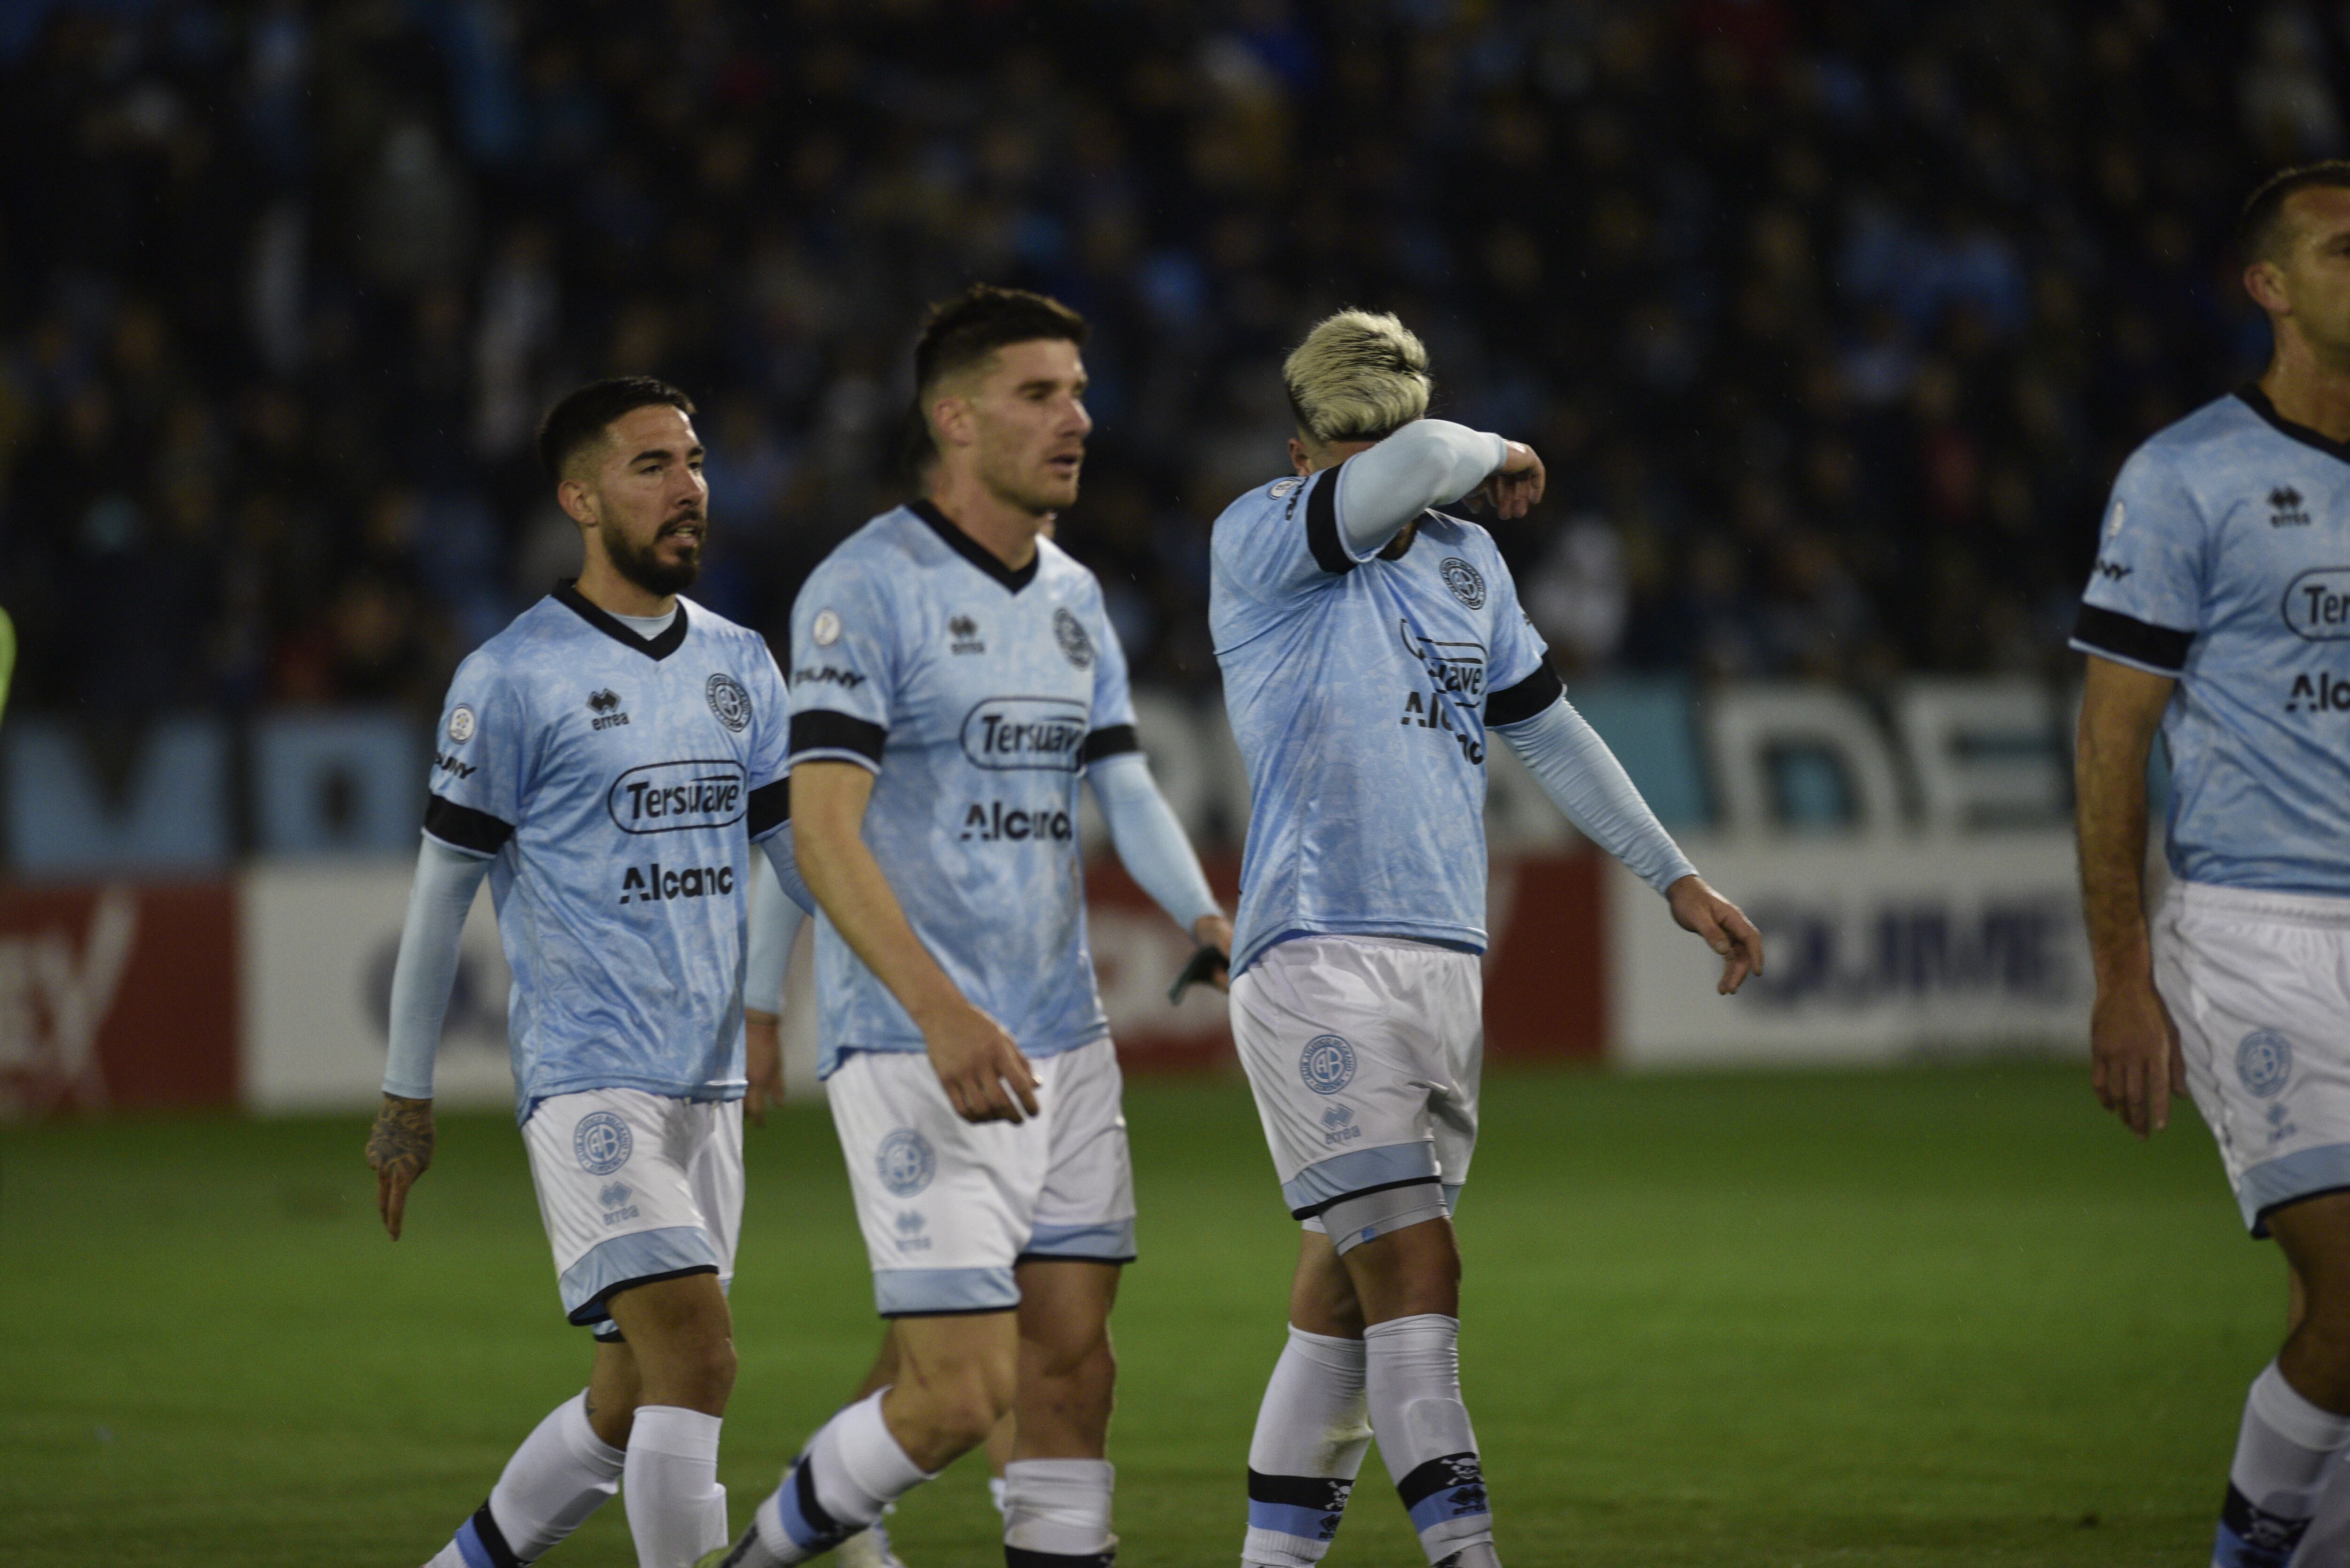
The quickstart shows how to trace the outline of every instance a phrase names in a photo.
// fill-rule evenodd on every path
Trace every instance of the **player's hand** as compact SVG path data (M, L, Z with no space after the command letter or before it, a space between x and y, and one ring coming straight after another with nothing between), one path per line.
M1759 931L1739 908L1718 894L1694 874L1679 878L1667 891L1669 906L1675 920L1685 929L1700 935L1725 963L1717 989L1720 995L1734 994L1749 975L1763 972L1763 948Z
M1539 456L1527 445L1513 441L1506 442L1508 453L1502 467L1466 499L1473 509L1491 505L1500 519L1522 518L1542 498L1547 475Z
M401 1234L406 1198L411 1188L432 1165L435 1137L431 1099L408 1099L387 1094L367 1143L367 1159L379 1177L379 1210L390 1236L396 1241Z
M1038 1112L1037 1082L1031 1066L1011 1036L987 1012L967 1003L923 1023L928 1054L957 1114L973 1124L1004 1119L1018 1124Z
M1220 913L1202 917L1192 925L1191 933L1198 944L1212 948L1224 956L1226 966L1212 975L1211 981L1218 991L1228 992L1230 988L1229 964L1233 939L1232 922Z
M2172 1094L2184 1088L2185 1075L2177 1030L2150 978L2142 976L2129 981L2098 984L2093 1007L2091 1031L2093 1087L2102 1106L2117 1114L2130 1131L2142 1138L2167 1127Z
M746 1044L746 1116L754 1126L764 1126L767 1110L783 1106L786 1099L783 1074L779 1015L746 1008L744 1015Z

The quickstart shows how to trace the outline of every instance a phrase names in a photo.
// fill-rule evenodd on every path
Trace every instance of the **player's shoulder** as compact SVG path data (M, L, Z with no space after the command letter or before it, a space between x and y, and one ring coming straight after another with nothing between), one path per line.
M1256 525L1270 518L1295 519L1312 480L1310 476L1290 474L1246 490L1225 507L1211 527L1211 536Z
M2276 428L2240 392L2231 392L2209 402L2154 433L2137 446L2124 465L2123 476L2142 482L2175 482L2195 491L2210 484L2232 484L2243 464L2272 459L2293 441Z
M551 594L538 599L471 652L458 665L457 682L523 684L552 664L560 664L565 648L576 640L582 629L591 630L581 618Z
M1099 584L1096 575L1052 539L1040 536L1037 541L1038 557L1036 581L1060 595L1099 597Z
M765 640L760 633L732 620L695 600L681 595L679 600L681 610L686 615L690 632L732 648L765 649Z
M933 529L909 507L902 505L876 515L833 546L809 576L809 587L862 585L878 593L904 588L945 560L948 552Z

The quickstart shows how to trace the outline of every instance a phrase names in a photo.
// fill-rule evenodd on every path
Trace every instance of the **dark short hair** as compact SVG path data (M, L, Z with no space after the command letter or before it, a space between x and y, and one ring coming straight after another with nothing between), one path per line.
M908 481L917 483L937 452L925 412L930 396L940 381L1008 346L1035 340L1065 340L1082 346L1090 330L1083 317L1063 303L1038 293L982 283L970 286L962 294L930 307L915 348L915 392L901 431L899 459Z
M695 405L684 392L653 376L627 376L597 380L575 389L553 406L542 421L537 436L538 456L550 476L561 481L567 464L579 451L601 440L610 424L637 409L655 405L673 406L688 416L695 414Z
M2235 238L2239 253L2246 262L2272 258L2281 237L2284 204L2296 192L2314 187L2350 188L2350 160L2327 160L2282 170L2262 182L2246 200L2237 223Z

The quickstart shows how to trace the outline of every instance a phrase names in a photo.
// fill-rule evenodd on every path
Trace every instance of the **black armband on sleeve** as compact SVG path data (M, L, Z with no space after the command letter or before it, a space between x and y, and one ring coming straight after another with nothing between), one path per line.
M1336 576L1353 571L1358 564L1348 555L1339 535L1336 514L1336 503L1339 467L1335 465L1313 476L1306 497L1306 539L1315 561L1324 571Z
M423 826L426 833L453 848L486 857L495 855L514 834L514 826L488 814L433 795L429 798Z
M2082 648L2174 675L2182 673L2195 633L2151 624L2084 602L2080 607L2072 640Z
M1130 724L1117 724L1094 730L1087 737L1082 749L1082 763L1088 765L1109 757L1140 751L1136 727Z
M755 841L789 821L789 781L787 776L754 789L750 793L747 805L747 829L749 837Z
M794 714L789 726L789 752L795 756L815 751L847 751L869 760L877 768L881 762L888 732L880 725L834 711L812 710Z
M1485 703L1485 722L1488 727L1503 727L1535 717L1555 704L1565 694L1563 682L1545 659L1531 675L1508 688L1489 694Z

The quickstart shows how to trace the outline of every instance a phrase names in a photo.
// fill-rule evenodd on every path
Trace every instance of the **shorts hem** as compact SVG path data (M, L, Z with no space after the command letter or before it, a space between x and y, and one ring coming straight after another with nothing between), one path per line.
M1331 1207L1352 1199L1388 1190L1420 1185L1443 1186L1439 1178L1432 1174L1426 1177L1418 1177L1360 1187L1317 1202L1305 1209L1291 1210L1293 1219L1301 1220L1320 1217Z
M2271 1215L2312 1199L2350 1190L2350 1180L2340 1184L2314 1189L2273 1201L2263 1206L2253 1215L2249 1233L2251 1240L2268 1240L2272 1233L2268 1222Z
M1319 1212L1331 1202L1368 1190L1421 1181L1440 1181L1440 1170L1433 1144L1423 1140L1357 1149L1310 1164L1282 1183L1283 1198L1293 1216L1301 1219Z
M2317 1195L2350 1188L2350 1142L2313 1147L2248 1168L2237 1181L2237 1193L2250 1233L2258 1240L2269 1236L2268 1214Z
M876 1270L873 1275L876 1311L881 1316L962 1314L1015 1310L1021 1298L1010 1266L993 1267Z
M1017 1312L1017 1302L1004 1305L951 1308L920 1308L878 1312L877 1315L887 1321L905 1319L972 1316Z
M585 1324L606 1318L603 1303L617 1292L637 1285L698 1272L722 1273L725 1272L712 1236L696 1226L655 1227L608 1238L592 1246L560 1274L559 1287L569 1322Z
M1138 1253L1130 1251L1118 1256L1080 1253L1055 1252L1023 1252L1014 1259L1014 1266L1031 1262L1076 1262L1095 1263L1109 1266L1123 1266L1137 1261Z
M594 1327L612 1321L606 1304L611 1297L632 1288L669 1280L701 1274L716 1274L721 1272L715 1264L697 1264L618 1281L599 1291L598 1294L566 1315L574 1325ZM619 1342L623 1336L616 1330L608 1338Z

